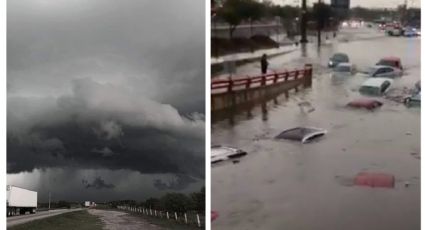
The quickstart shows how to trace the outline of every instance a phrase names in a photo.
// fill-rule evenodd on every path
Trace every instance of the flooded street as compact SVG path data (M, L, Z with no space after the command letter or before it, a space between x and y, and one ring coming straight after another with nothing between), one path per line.
M213 229L276 229L319 230L340 229L351 230L368 229L379 230L420 229L420 107L407 108L404 104L383 98L377 98L384 103L382 107L374 111L348 109L345 105L351 100L362 97L358 92L361 83L368 77L360 72L354 76L336 79L331 77L331 72L326 66L330 56L337 52L345 52L359 70L365 70L386 56L400 56L404 69L404 76L395 79L390 94L398 96L403 95L420 79L420 38L387 37L373 29L362 29L343 32L335 43L323 45L319 51L315 43L286 55L276 57L269 60L271 69L291 69L313 63L313 84L311 89L289 92L289 98L282 94L276 98L250 108L212 116L212 145L227 145L243 149L249 153L236 164L229 162L214 165L211 170L212 196L211 208L220 215L212 224ZM284 130L299 126L312 126L326 129L329 133L316 142L305 144L284 140L277 140L273 138ZM352 186L352 179L362 171L393 174L395 178L395 188L375 188ZM259 73L258 62L238 67L237 74ZM303 112L298 103L309 102L315 110L309 113Z

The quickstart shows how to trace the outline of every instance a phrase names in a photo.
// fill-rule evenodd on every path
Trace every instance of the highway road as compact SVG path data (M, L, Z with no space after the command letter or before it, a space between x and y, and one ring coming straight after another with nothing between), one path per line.
M71 212L83 210L84 209L79 208L77 209L61 209L46 211L39 212L35 214L30 214L17 216L9 217L7 219L7 227L11 227L17 225L26 223L32 221L41 219L58 215Z

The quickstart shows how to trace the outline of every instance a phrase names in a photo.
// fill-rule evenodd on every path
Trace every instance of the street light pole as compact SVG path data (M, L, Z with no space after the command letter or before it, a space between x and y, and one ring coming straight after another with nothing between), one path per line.
M303 43L307 43L308 41L306 35L307 17L307 0L302 0L301 17L301 24L300 22L301 28L301 38L300 42Z
M321 14L323 13L319 11L323 10L322 9L321 2L322 4L321 0L318 0L318 5L317 5L319 13L318 11L318 15L319 14L317 19L319 20L316 20L317 32L317 38L318 46L322 45L321 44L321 33L322 21L323 19Z

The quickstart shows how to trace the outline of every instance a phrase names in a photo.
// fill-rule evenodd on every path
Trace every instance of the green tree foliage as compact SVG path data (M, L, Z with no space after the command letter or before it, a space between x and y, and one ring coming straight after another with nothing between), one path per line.
M300 15L300 8L298 7L294 7L289 5L283 6L278 5L276 6L272 6L269 10L269 11L272 16L279 17L283 26L287 33L288 37L290 37L294 34L296 33L297 24L295 19Z
M270 11L273 16L277 16L283 19L294 19L300 15L300 9L301 8L288 5L283 6L277 5L276 6L272 6L270 9Z
M199 213L205 213L205 186L200 191L192 193L188 195L181 193L168 193L163 196L159 198L150 198L142 202L137 202L133 200L126 200L114 201L108 202L109 207L115 208L118 206L134 206L142 207L150 209L161 210L181 213L189 211L195 211Z
M164 210L176 212L185 212L191 209L191 201L187 195L180 193L167 193L167 194L163 196L160 200L161 206Z
M192 209L202 213L205 211L205 187L203 187L199 192L195 192L190 195L190 197L192 201Z
M250 22L251 25L253 21L258 20L263 17L266 8L265 5L254 0L226 0L224 3L222 8L218 11L217 16L221 18L228 23L230 28L229 30L230 38L233 38L233 33L237 26L245 20Z
M156 209L162 209L161 202L160 204L160 199L154 198L150 198L148 199L144 202L144 206L147 208Z
M315 18L317 24L317 28L318 30L322 30L329 22L330 19L333 15L332 8L328 5L324 3L318 3L313 5L313 15Z

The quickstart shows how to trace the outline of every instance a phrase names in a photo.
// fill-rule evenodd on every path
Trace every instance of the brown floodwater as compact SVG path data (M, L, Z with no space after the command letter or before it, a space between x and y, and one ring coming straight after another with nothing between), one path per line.
M375 111L349 109L345 106L350 100L361 97L357 90L367 76L359 73L351 77L333 78L326 66L329 57L336 52L343 52L348 54L352 63L363 71L385 56L399 56L405 68L404 76L394 80L392 95L403 96L420 80L420 38L374 36L380 33L369 29L344 31L339 36L345 36L350 40L322 46L319 51L314 44L286 55L270 59L270 67L278 69L302 66L306 63L313 63L314 77L312 88L295 92L290 90L288 98L284 94L260 104L212 115L212 144L228 145L240 148L249 153L236 164L230 162L212 166L212 209L221 215L212 223L212 229L268 229L327 230L334 229L357 230L363 229L380 230L420 229L420 107L409 108L398 102L383 98L377 98L385 104ZM299 126L309 126L323 128L328 131L327 135L313 143L306 144L285 140L275 140L275 136L284 130ZM375 188L352 186L352 180L356 174L363 171L393 174L395 178L395 188ZM258 70L258 62L238 67L238 73L249 73ZM307 111L298 106L302 102L309 102L315 111ZM363 34L362 39L356 39L356 34Z

